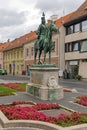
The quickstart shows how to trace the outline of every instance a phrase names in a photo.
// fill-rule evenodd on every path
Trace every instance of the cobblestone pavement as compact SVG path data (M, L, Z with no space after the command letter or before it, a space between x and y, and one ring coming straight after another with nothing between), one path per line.
M60 100L54 101L44 101L43 102L56 103L60 104L61 105L70 109L75 110L73 111L83 112L87 113L87 107L79 105L75 103L74 102L76 98L76 97L81 96L83 96L79 93L65 92L64 94L64 98ZM15 95L9 96L0 97L0 104L4 104L11 103L14 101L21 100L28 101L32 101L38 103L38 102L42 102L42 100L39 99L35 97L31 96L27 94L25 93L27 92L20 92Z
M54 101L43 101L44 102L53 103L57 103L67 108L75 111L87 113L87 107L79 105L75 103L74 102L76 97L81 96L83 95L80 93L65 92L64 94L64 98L60 100ZM31 96L27 94L25 93L27 92L19 92L15 95L10 96L6 96L0 97L0 104L12 103L14 101L21 100L28 101L32 101L38 103L38 102L42 102L42 100L39 99L35 97ZM48 111L44 111L45 114L54 116L58 115L58 114L63 112L66 113L68 112L61 109L59 112L59 110L57 111L54 110L50 111L46 112ZM7 128L9 129L0 128L0 130L38 130L40 129L28 128Z

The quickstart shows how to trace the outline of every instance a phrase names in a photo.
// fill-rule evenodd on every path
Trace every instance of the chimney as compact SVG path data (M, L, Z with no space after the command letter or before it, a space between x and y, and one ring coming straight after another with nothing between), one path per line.
M53 22L54 21L58 19L58 15L57 15L53 14L55 15L50 16L50 18Z
M7 42L10 42L10 39L8 39Z

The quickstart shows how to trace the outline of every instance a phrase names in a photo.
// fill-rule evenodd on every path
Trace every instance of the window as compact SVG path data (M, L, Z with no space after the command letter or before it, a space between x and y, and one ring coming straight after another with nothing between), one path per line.
M14 60L16 57L16 52L14 52Z
M65 44L65 52L68 52L68 44L69 43Z
M66 34L69 35L67 34L72 34L73 32L73 25L72 25L66 28Z
M24 69L24 65L22 63L21 68L22 71Z
M75 51L78 51L79 49L79 43L73 43L73 49L71 50Z
M19 51L17 51L17 58L19 58Z
M21 50L21 59L23 56L23 50Z
M71 52L72 50L72 43L69 43L65 44L65 52Z
M82 22L82 31L83 31L87 30L87 20L86 20Z
M72 50L72 43L68 43L68 51L71 52Z
M65 46L65 52L66 52L79 51L79 42L71 43L73 42L69 43L66 43Z
M1 63L0 65L0 70L1 68Z
M87 40L85 41L81 41L81 50L79 51L83 52L86 52L87 50Z
M87 59L83 59L82 62L87 62Z
M27 47L26 51L26 55L27 57L29 53L29 49Z
M80 30L80 23L76 24L74 26L74 32L79 32Z
M33 57L34 52L34 48L32 46L31 50L31 54Z
M52 52L55 52L55 40L53 43Z

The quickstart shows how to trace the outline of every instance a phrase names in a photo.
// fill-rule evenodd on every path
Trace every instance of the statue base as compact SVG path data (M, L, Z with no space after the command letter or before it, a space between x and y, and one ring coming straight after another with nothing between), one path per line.
M31 95L38 98L42 100L59 100L63 98L64 96L63 92L63 88L62 87L54 88L42 87L41 85L40 87L34 84L30 84L32 83L28 84L27 85L26 90L27 94Z
M63 92L63 88L58 85L58 68L57 68L52 65L51 66L47 64L46 66L44 65L38 65L34 66L30 69L31 73L30 78L30 82L31 83L27 84L26 89L27 94L29 94L39 98L39 99L46 100L57 100L62 99L64 95Z

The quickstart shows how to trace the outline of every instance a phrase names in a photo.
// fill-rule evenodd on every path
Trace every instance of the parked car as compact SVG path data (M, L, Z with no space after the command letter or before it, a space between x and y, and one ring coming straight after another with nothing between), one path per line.
M0 75L7 75L7 71L3 69L0 69Z

